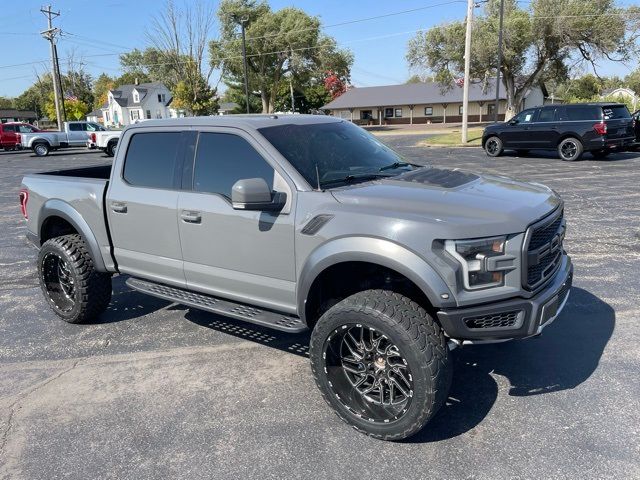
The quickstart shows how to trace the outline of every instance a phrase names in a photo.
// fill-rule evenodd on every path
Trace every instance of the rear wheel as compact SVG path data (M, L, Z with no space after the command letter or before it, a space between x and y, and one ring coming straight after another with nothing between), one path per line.
M46 156L49 154L50 148L49 144L43 142L37 144L33 146L33 150L36 155L40 157Z
M111 274L96 271L92 260L80 235L74 234L54 238L45 242L39 252L38 269L40 285L51 309L61 318L70 323L80 323L96 317L106 309L111 299Z
M491 136L486 140L484 148L487 155L491 157L496 157L500 156L503 152L503 144L500 138L496 136Z
M448 349L443 332L422 306L399 294L383 290L368 290L353 295L335 305L322 316L313 330L310 347L311 366L315 380L324 398L342 420L356 429L373 437L386 440L400 440L417 433L436 413L447 398L452 372Z
M116 142L109 142L106 147L105 152L108 156L112 157L115 155L115 151L117 144Z
M561 141L558 147L558 153L560 157L563 161L575 161L580 159L583 153L583 146L581 141L573 137L569 137Z

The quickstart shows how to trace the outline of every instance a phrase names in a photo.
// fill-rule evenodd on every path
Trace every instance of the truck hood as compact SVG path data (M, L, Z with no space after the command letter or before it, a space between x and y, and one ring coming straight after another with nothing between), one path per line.
M550 188L540 184L527 183L499 176L479 175L470 172L424 167L396 176L341 188L331 191L337 201L343 204L375 211L378 215L437 224L440 229L446 229L451 238L469 238L522 232L533 222L549 213L563 202Z

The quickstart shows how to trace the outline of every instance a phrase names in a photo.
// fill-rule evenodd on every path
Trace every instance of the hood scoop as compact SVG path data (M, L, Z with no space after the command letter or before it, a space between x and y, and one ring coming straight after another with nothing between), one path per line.
M472 173L468 173L457 170L444 169L429 167L431 168L420 168L394 178L394 180L412 182L414 183L427 184L444 188L455 188L477 180L479 176Z

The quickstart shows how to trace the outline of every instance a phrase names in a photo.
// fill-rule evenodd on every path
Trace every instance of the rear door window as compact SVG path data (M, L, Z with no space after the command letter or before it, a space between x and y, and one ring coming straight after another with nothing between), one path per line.
M194 169L193 191L216 193L231 199L231 191L233 186L238 180L253 178L263 178L271 190L273 188L274 170L260 154L242 137L233 134L204 132L199 134Z
M26 125L20 125L19 128L19 132L22 133L32 133L34 132L34 128L30 126Z
M134 186L162 189L174 189L176 185L177 152L180 144L180 132L157 132L153 133L138 133L133 135L130 140L125 159L123 176L125 181Z
M613 119L628 119L632 117L629 111L626 106L622 105L618 105L614 106L607 106L603 107L604 120Z
M82 127L81 124L77 123L70 123L69 126L69 130L72 131L82 131Z
M542 108L544 109L540 109L540 110L537 121L540 122L550 122L554 121L555 112L555 108Z
M3 129L4 133L12 132L10 133L12 133L16 131L15 129L15 125L3 125Z

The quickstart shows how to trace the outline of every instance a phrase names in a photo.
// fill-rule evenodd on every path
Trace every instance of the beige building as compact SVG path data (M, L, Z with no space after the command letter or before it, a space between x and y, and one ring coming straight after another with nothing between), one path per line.
M456 85L444 91L438 83L432 82L372 87L352 88L322 108L331 114L360 124L376 124L380 125L397 124L453 123L462 121L462 105L463 89ZM471 84L469 90L469 122L493 121L495 109L495 79L486 84L478 83ZM547 94L543 84L531 88L525 97L521 109L542 105L546 102ZM506 97L502 87L498 109L498 119L503 121L506 108Z

